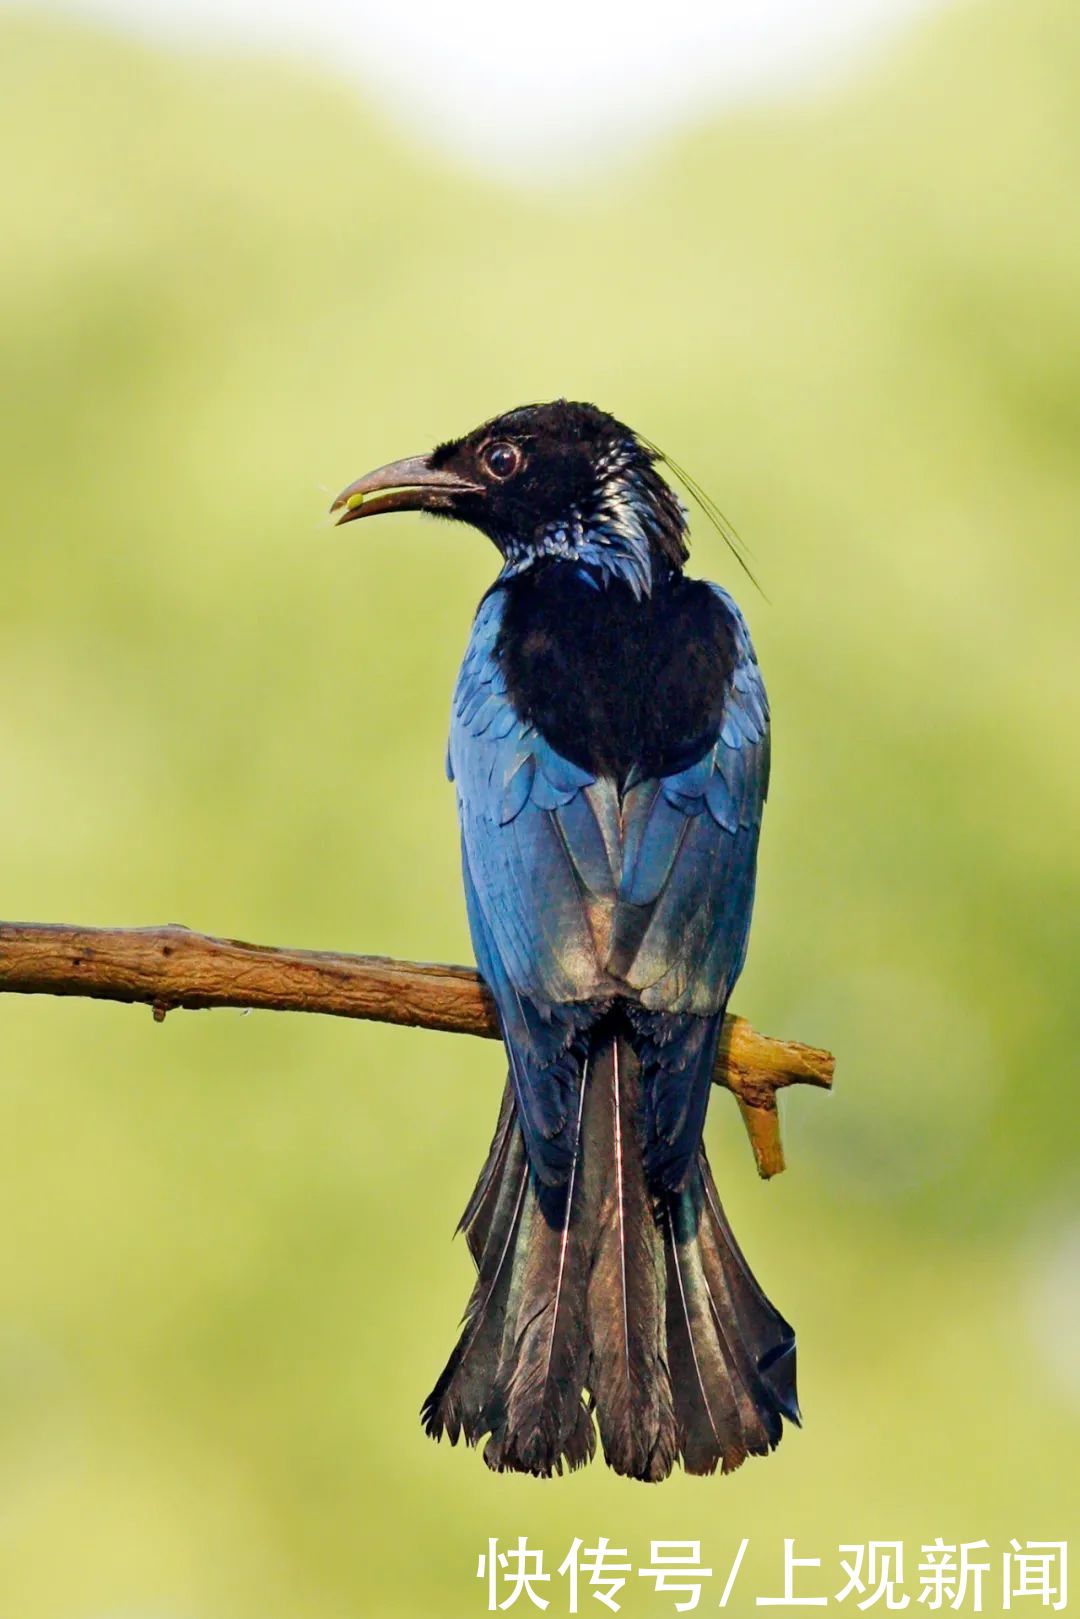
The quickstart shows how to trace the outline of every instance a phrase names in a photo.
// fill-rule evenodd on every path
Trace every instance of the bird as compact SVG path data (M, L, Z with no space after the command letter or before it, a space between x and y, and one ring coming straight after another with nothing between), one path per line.
M799 1425L794 1331L759 1287L723 1212L702 1139L725 1009L746 954L770 753L769 704L745 618L725 588L687 576L689 512L663 474L672 465L651 442L594 405L562 399L515 408L426 453L383 466L348 485L331 506L339 523L412 510L469 525L495 544L500 571L478 606L453 696L446 770L456 791L467 918L478 969L494 1000L509 1071L491 1149L460 1223L477 1272L458 1342L420 1413L428 1435L480 1446L491 1469L548 1477L589 1463L599 1446L616 1474L657 1483L679 1466L689 1474L728 1472L779 1444L785 1421Z

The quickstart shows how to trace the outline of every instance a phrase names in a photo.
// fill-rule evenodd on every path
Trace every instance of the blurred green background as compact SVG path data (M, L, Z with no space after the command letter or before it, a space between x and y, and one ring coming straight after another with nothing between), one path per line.
M469 1261L450 1235L487 1143L502 1078L498 1050L464 1038L267 1014L178 1014L41 999L0 1004L0 1608L6 1619L292 1619L482 1613L476 1559L489 1537L527 1535L557 1565L572 1537L605 1534L644 1564L650 1537L700 1538L714 1567L753 1539L732 1612L781 1587L782 1536L827 1565L806 1591L838 1590L837 1543L906 1537L913 1571L922 1540L1060 1538L1076 1523L1080 1413L1076 1159L1077 628L1080 389L1080 32L1073 0L988 0L931 18L883 62L827 96L726 116L616 176L527 193L468 178L374 120L344 83L278 62L167 53L57 19L0 17L1 831L5 916L119 925L172 921L265 942L469 960L443 743L451 681L494 556L480 537L407 518L337 534L322 519L329 495L368 466L423 449L504 407L561 394L596 400L668 447L716 496L753 547L770 602L757 595L699 519L693 568L734 588L748 612L774 701L775 764L753 944L735 1006L764 1029L832 1047L837 1091L784 1099L789 1173L759 1184L734 1106L718 1096L708 1126L717 1181L756 1270L798 1330L805 1430L732 1478L636 1488L596 1467L553 1484L490 1476L477 1455L429 1444L416 1419L468 1293ZM643 1583L624 1594L629 1614L673 1611Z

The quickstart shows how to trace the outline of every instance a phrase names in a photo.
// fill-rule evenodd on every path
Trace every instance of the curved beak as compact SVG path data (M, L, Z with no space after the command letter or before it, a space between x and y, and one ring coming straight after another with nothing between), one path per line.
M446 469L432 467L426 457L418 456L398 461L372 471L352 483L337 496L330 509L331 513L340 513L338 525L385 512L418 510L452 512L457 498L466 494L481 494L483 486L471 482Z

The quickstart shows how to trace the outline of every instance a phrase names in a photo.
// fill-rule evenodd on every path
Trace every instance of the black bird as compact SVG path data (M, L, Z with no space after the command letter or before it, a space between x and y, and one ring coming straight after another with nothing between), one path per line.
M632 1478L662 1480L678 1460L689 1473L728 1471L779 1443L783 1417L798 1423L794 1332L763 1294L732 1237L701 1142L723 1012L745 956L769 763L769 708L750 637L737 605L719 586L685 577L687 513L660 474L661 454L622 423L589 404L560 401L513 410L426 455L388 465L356 481L333 503L342 523L388 511L420 510L467 522L494 541L503 566L479 607L453 699L447 771L456 785L468 916L478 966L496 1001L510 1071L491 1151L461 1222L478 1272L459 1342L422 1411L428 1434L480 1442L489 1467L547 1476L592 1458L597 1427L608 1464Z

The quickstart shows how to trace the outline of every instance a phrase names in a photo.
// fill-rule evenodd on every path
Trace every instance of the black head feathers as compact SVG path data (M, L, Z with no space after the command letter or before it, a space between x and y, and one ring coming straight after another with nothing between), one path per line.
M599 565L625 557L621 569L656 558L671 568L680 568L688 556L685 510L657 470L658 453L623 423L591 404L559 400L550 403L524 406L490 420L462 438L440 445L429 458L431 467L456 474L480 491L467 499L460 514L490 536L512 564L527 565L532 558L555 556Z

